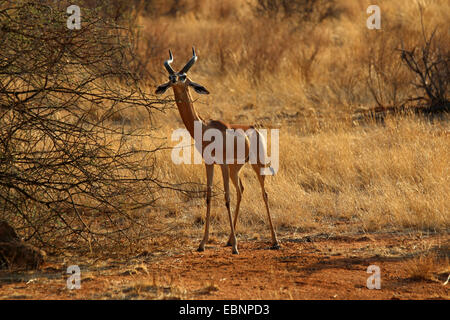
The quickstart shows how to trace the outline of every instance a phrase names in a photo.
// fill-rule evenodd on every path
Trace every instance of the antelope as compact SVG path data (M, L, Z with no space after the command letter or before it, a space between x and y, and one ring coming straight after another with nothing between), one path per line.
M249 160L250 153L252 149L250 143L258 143L257 148L261 148L264 154L266 154L262 135L251 125L245 125L229 124L220 120L211 120L207 123L198 115L195 108L190 94L189 87L193 88L198 94L209 94L209 91L203 86L194 82L187 77L187 73L197 60L197 56L194 48L192 48L193 56L179 72L175 72L172 67L173 57L171 50L169 50L169 60L164 61L164 66L169 75L169 81L158 86L155 92L157 94L163 94L170 86L173 90L175 100L179 113L184 124L197 146L201 147L200 153L204 159L205 157L202 151L211 141L195 141L194 128L196 123L201 124L202 132L206 132L209 129L215 129L220 131L224 138L222 141L226 141L225 136L230 129L234 130L237 139L242 138L245 143L245 150L244 161L238 161L235 151L233 164L218 162L208 163L205 160L207 185L206 198L206 216L204 234L197 251L201 252L205 250L205 244L207 243L209 235L211 200L211 195L214 171L214 164L220 165L222 173L225 196L225 204L228 214L231 232L226 246L232 246L232 254L238 254L236 234L236 225L241 201L244 190L244 186L240 177L239 173L244 164ZM262 174L262 170L266 166L264 161L259 158L256 163L252 163L252 167L256 173L261 188L262 194L266 209L271 233L272 243L271 249L278 249L280 248L271 218L268 201L268 197L264 184L266 176ZM230 193L229 182L230 178L236 190L237 200L233 221L230 208ZM226 143L223 143L222 149L222 154L226 154Z

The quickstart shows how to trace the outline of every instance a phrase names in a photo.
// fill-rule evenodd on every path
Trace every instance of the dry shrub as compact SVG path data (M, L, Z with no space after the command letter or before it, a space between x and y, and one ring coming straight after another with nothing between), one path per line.
M427 254L423 254L418 257L408 261L406 269L408 274L408 278L412 280L419 281L436 281L445 280L450 273L450 261L448 255L443 257L435 253L437 252L428 252ZM442 279L440 279L439 275L443 275Z
M425 20L425 16L430 14L431 8L426 13L424 8L420 4L411 10L417 14L409 19L394 14L395 7L391 9L392 15L383 15L383 30L366 34L367 51L364 53L362 63L367 64L367 86L377 105L384 108L389 107L399 108L409 104L425 104L432 107L448 108L448 89L450 49L447 29L439 21Z
M430 111L450 111L449 93L450 71L450 49L448 33L436 35L436 28L428 38L424 33L422 48L418 50L415 48L409 51L405 49L401 49L402 55L402 59L411 72L415 73L415 80L413 84L421 95L416 97L411 97L409 101L421 101L427 105Z
M403 66L399 54L396 50L400 44L400 40L404 35L398 33L386 32L382 31L378 33L368 34L367 39L368 44L366 53L363 56L363 62L367 67L367 74L366 83L370 93L378 106L383 107L397 107L404 103L408 97L412 77Z
M133 54L128 45L133 30L117 27L108 19L99 18L95 11L83 10L84 28L81 32L67 30L65 11L54 10L53 5L24 0L12 6L10 1L0 1L0 7L6 20L0 32L0 37L3 41L0 51L4 59L0 73L0 189L1 217L16 227L26 239L55 249L103 246L99 242L106 241L123 245L127 240L134 243L138 237L143 237L145 229L133 218L133 212L154 202L153 192L158 189L154 163L151 155L159 148L145 149L131 142L131 138L150 136L139 131L137 126L118 129L111 124L118 120L130 109L141 108L142 115L157 109L160 102L141 90L137 75L130 71L129 59Z
M135 0L134 2L143 14L154 17L166 16L177 17L181 16L189 12L195 11L199 11L202 7L202 1L178 0Z
M338 17L340 12L339 8L336 5L336 1L324 0L257 0L254 9L257 14L272 18L281 19L292 18L299 22L306 21L313 21L319 23L328 18L333 17Z

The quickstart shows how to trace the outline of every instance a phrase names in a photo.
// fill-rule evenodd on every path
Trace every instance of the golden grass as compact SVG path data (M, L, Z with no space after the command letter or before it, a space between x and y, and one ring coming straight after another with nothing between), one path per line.
M352 123L353 111L377 106L369 88L373 87L381 102L388 107L411 95L412 74L402 66L397 49L402 38L408 47L421 42L422 36L418 4L414 1L376 1L382 11L382 30L367 30L366 25L366 8L373 2L362 0L335 2L340 14L318 23L300 23L290 20L273 20L255 16L248 2L227 0L220 5L215 1L186 2L188 8L177 15L141 16L139 21L145 41L142 50L151 45L160 49L150 58L149 71L157 75L160 83L167 82L163 64L169 47L174 53L174 69L180 68L190 57L190 46L195 45L199 58L189 76L212 92L208 97L193 94L198 112L205 118L220 119L233 123L256 123L271 128L280 128L280 169L277 175L267 179L269 199L277 229L281 232L364 232L410 230L449 232L450 220L449 128L447 116L433 122L413 115L389 116L382 125L372 122L361 125ZM200 236L205 208L202 193L196 197L165 189L160 191L159 212L149 212L148 220L175 225L179 236ZM257 180L249 166L241 172L245 189L237 230L246 238L269 237L264 207ZM169 149L158 153L158 173L161 179L181 184L189 182L197 184L193 189L200 192L204 190L205 170L203 165L175 165L171 160ZM449 43L448 34L450 3L444 0L420 1L424 8L423 14L427 35L436 25L440 28L442 44ZM214 185L218 196L213 200L212 231L222 236L229 232L223 203L221 175L216 167ZM175 108L164 113L153 115L158 137L166 138L169 145L176 145L170 139L173 130L184 127ZM110 124L131 129L146 126L141 111L123 111L119 117L128 120ZM161 140L131 138L136 146L149 149L157 145ZM369 78L370 66L378 68L378 78ZM152 91L158 83L151 83L145 90ZM159 2L161 13L165 4Z
M358 127L344 130L327 131L307 136L298 135L289 128L280 132L280 170L276 176L268 178L269 197L277 226L290 231L301 231L320 230L340 221L348 222L349 231L371 231L411 229L416 230L447 231L450 226L448 197L450 193L448 169L449 147L448 134L445 129L414 117L388 119L385 126ZM265 228L265 214L258 183L249 165L242 173L245 189L238 230L255 232L255 224ZM160 158L161 171L168 180L175 182L191 182L204 183L204 165L175 165L170 160L170 151L166 151ZM204 215L203 199L187 199L175 192L169 196L165 190L162 205L177 206L177 217L194 214L197 218L189 217L192 222ZM213 217L220 221L220 230L227 233L228 227L225 217L222 196L219 195L214 203ZM216 190L222 190L220 172L216 169ZM358 222L356 229L352 230L352 224Z

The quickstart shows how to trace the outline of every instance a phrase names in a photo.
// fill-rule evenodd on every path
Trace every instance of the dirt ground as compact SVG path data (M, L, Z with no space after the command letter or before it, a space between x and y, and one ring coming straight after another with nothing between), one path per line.
M450 237L446 235L369 235L328 237L324 233L296 238L281 238L281 249L276 251L269 249L270 244L259 241L239 241L240 255L231 255L231 249L216 241L208 244L205 251L201 253L195 251L195 244L175 254L143 252L134 257L120 260L114 259L86 260L79 264L81 272L81 289L67 290L67 266L73 263L68 259L62 262L47 262L42 270L17 272L0 271L0 299L284 299L449 299L449 283L450 266L448 262ZM380 267L381 289L367 289L367 279L372 275L366 272L370 264Z

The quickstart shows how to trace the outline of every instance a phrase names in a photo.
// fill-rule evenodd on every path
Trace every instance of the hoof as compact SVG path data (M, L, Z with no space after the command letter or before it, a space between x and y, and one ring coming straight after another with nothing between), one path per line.
M273 244L270 248L272 250L279 250L280 249L280 245L277 243Z
M202 246L198 247L197 252L203 252L205 250L204 247L200 247Z
M239 254L238 250L237 249L233 249L232 252L232 254L237 254L235 255Z

